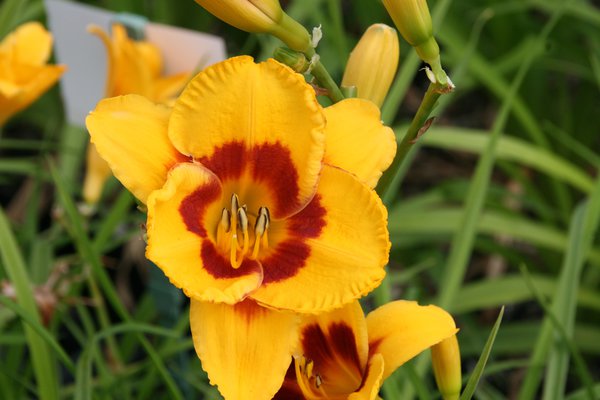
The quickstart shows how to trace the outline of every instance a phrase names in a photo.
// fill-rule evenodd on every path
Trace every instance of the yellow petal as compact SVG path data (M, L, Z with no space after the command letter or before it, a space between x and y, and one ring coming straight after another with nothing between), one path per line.
M340 309L304 319L300 328L299 348L298 353L312 364L310 368L310 376L301 376L297 379L304 379L305 384L300 386L306 391L305 396L310 398L312 392L319 392L315 386L314 377L319 376L318 389L333 397L347 395L360 388L364 373L367 367L368 347L367 330L364 314L358 301L355 301Z
M3 98L8 99L17 95L22 89L17 85L11 82L4 80L0 80L0 98Z
M232 177L226 176L233 163L242 164L243 172L253 176L255 181L267 181L286 182L286 204L268 203L263 205L268 207L274 218L284 217L302 208L313 195L321 168L324 149L324 137L323 130L325 122L322 111L316 100L313 89L306 84L303 77L273 60L255 65L251 57L236 57L210 67L193 78L175 104L169 126L169 137L177 149L184 154L191 155L212 170L226 184L227 179L239 179L239 176ZM240 148L243 159L234 160L230 157L223 159L220 155L229 151L233 147ZM265 200L273 199L282 193L271 193Z
M396 154L396 141L392 129L382 124L379 109L369 101L355 98L341 101L325 109L327 123L326 132L326 145L325 162L339 167L355 174L358 178L373 188L384 171L388 168Z
M116 177L139 199L145 203L149 194L153 191L162 187L166 179L169 169L177 163L187 160L170 145L167 135L167 125L170 112L169 108L155 104L143 97L135 95L118 97L102 100L86 119L86 124L91 136L91 140L95 145L100 155L107 161Z
M28 64L34 66L42 66L48 60L52 46L52 35L45 29L43 25L37 22L29 22L20 26L0 43L0 53L10 54L12 61L22 64Z
M95 147L91 142L88 146L86 162L86 172L84 180L83 193L83 197L86 203L90 205L96 204L100 199L105 183L112 174L111 173L110 167L106 161L102 159Z
M373 400L378 398L378 393L383 381L384 361L382 354L373 354L370 358L361 386L357 391L348 396L348 400Z
M156 103L156 99L152 98L152 89L153 77L150 69L157 67L154 65L147 66L145 55L138 51L139 45L128 37L125 27L115 23L112 28L112 36L113 46L115 53L114 67L115 75L115 83L112 93L107 93L107 96L114 96L128 94L139 94L149 98Z
M216 304L191 299L190 323L195 349L202 362L202 367L208 374L211 384L217 385L224 398L228 400L270 400L281 386L291 361L291 355L297 339L297 317L292 313L283 313L264 308L249 300L234 305Z
M154 88L153 98L158 102L165 104L178 95L189 80L192 74L188 73L180 73L178 74L172 75L165 78L156 78L154 84Z
M376 287L385 275L383 267L387 263L390 246L387 228L387 212L374 191L343 170L325 165L323 169L316 196L304 210L285 221L285 225L273 222L269 234L273 236L286 234L292 238L295 245L279 250L275 248L273 256L261 260L264 271L264 284L251 296L258 301L273 307L307 313L319 313L343 306L364 295Z
M396 369L404 363L428 348L455 334L457 330L453 319L446 311L434 305L420 306L417 302L409 301L394 301L380 307L368 314L367 321L369 340L369 350L370 354L380 353L384 359L385 367L383 378L385 379Z
M214 236L221 215L222 205L222 194L221 183L211 172L198 164L183 163L172 169L164 187L151 193L148 199L148 221L147 225L148 243L146 256L162 269L165 274L175 286L182 288L187 295L198 300L220 302L232 304L242 300L260 285L262 280L262 269L257 261L245 260L238 269L233 269L229 261L229 257L225 258L216 246Z
M17 71L17 75L21 75L15 85L19 86L20 90L11 92L9 96L0 95L0 127L11 116L19 111L23 110L31 104L55 84L66 69L66 67L59 65L31 66L23 64L13 64ZM30 80L20 79L25 75L25 71Z
M158 47L152 43L143 41L134 41L136 52L142 60L151 77L157 77L161 74L163 67L162 57L160 51Z
M117 64L120 63L117 51L108 35L101 27L92 24L87 27L88 32L97 36L101 40L105 47L107 56L107 60L106 64L107 70L107 74L105 88L105 97L111 97L123 94L131 94L129 93L122 93L116 94L115 90L117 75Z

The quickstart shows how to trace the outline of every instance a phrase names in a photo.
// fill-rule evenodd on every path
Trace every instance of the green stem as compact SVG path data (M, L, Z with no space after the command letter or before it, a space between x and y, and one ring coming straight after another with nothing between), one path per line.
M448 87L435 83L431 83L428 88L420 105L407 131L397 149L396 155L391 165L381 178L378 185L378 191L385 205L389 205L396 193L400 177L400 167L406 158L419 136L424 133L423 128L426 130L425 125L439 98L442 94L449 91Z
M305 74L310 67L310 74L315 78L318 85L327 91L328 97L335 103L345 99L344 95L325 67L318 59L312 63L312 60L316 53L313 47L309 47L303 52L297 52L286 47L282 47L275 50L273 55L275 59L287 65L297 72Z
M335 104L345 98L340 89L324 66L319 60L313 64L312 69L310 73L314 76L318 83L320 87L326 89L328 95Z

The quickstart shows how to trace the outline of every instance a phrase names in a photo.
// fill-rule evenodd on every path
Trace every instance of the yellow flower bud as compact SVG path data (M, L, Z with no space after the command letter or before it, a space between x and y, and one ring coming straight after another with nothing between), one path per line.
M351 53L343 77L342 86L348 87L355 86L357 91L357 97L371 100L380 107L383 103L397 70L400 51L398 38L396 30L384 24L374 24L367 29Z
M456 335L454 335L437 344L431 348L433 368L437 385L444 400L455 400L459 399L462 384L460 351Z
M237 28L248 32L263 33L268 33L277 37L285 43L289 47L295 50L304 52L312 50L310 36L307 30L301 25L286 14L282 9L278 0L194 0L213 15L225 22Z
M111 170L108 164L99 154L94 145L90 143L87 150L86 171L83 190L83 197L86 203L90 205L95 205L100 199L104 185L107 180L112 174Z
M404 39L412 46L414 47L421 59L429 64L434 68L434 64L439 64L439 47L433 35L432 22L426 0L383 0L384 5Z

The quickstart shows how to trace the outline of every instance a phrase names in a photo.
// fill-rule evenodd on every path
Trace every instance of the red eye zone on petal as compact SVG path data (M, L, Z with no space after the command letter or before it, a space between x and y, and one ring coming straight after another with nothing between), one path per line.
M220 279L228 279L248 275L261 268L259 264L256 260L244 259L239 268L235 269L231 267L230 261L221 254L210 240L204 239L202 243L200 254L202 261L203 268L215 278Z
M241 178L244 172L248 172L258 185L263 185L269 189L273 202L270 209L275 217L283 216L296 210L300 205L298 180L299 176L292 160L290 151L279 142L258 144L248 149L243 142L231 142L217 148L211 156L202 158L198 161L209 169L224 182Z
M315 324L309 325L302 330L302 347L304 351L304 357L313 361L317 371L321 368L327 368L327 366L337 365L339 362L343 362L355 368L358 376L362 376L362 368L357 350L356 339L352 330L349 326L341 322L337 322L330 325L326 334L319 325Z
M207 207L221 195L221 189L217 181L213 180L208 185L200 187L182 201L179 208L179 212L188 230L202 237L206 237L207 233L204 224L204 217Z
M305 264L310 255L310 246L304 241L307 239L318 237L322 231L326 224L325 218L326 214L326 209L321 205L320 198L317 194L313 199L303 210L286 220L287 225L288 237L276 246L274 251L268 258L261 260L264 270L263 284L266 284L287 279L296 275Z

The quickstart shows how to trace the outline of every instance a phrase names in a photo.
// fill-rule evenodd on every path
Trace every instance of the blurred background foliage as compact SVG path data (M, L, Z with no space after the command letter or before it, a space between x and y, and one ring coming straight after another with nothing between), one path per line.
M569 399L600 398L600 245L595 235L600 215L600 12L599 2L588 0L431 0L430 5L445 67L458 89L441 99L435 125L421 138L402 169L402 184L387 200L393 251L385 283L363 302L368 309L392 299L413 299L442 305L454 314L459 325L465 380L472 371L502 304L507 310L486 370L474 397L481 399ZM203 373L189 337L187 302L143 256L142 226L144 219L131 197L115 180L108 185L94 217L83 217L76 208L81 196L83 154L79 144L85 132L65 125L59 87L54 89L25 111L11 119L0 134L0 302L0 398L83 399L220 398ZM288 13L309 28L322 24L324 37L318 48L324 64L339 82L349 52L367 26L378 21L393 25L379 1L362 0L282 0ZM154 21L224 36L230 55L250 54L259 59L267 58L280 43L266 35L250 35L225 25L190 0L173 2L153 0L90 0L81 2L107 9L141 14ZM401 136L420 102L428 83L414 52L402 42L400 70L383 109L383 119ZM401 368L384 384L382 398L438 398L426 354ZM46 20L41 0L1 0L0 5L0 38L25 20Z

